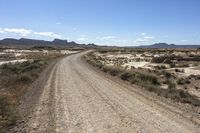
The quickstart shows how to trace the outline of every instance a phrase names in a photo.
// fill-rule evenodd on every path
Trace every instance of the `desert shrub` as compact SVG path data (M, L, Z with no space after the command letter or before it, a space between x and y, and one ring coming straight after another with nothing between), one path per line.
M15 124L17 116L17 113L14 106L16 105L12 105L10 101L7 97L3 96L0 96L0 129L2 129L2 131L5 131L7 127L7 126Z
M110 51L107 49L99 49L98 52L101 53L106 53Z
M196 57L190 57L186 58L182 57L177 58L177 61L194 61L199 62L200 60L199 56L194 56Z
M182 78L181 78L177 80L177 84L182 85L186 84L185 83L184 79Z
M193 66L199 66L199 64L198 63L194 63Z
M200 75L196 75L195 78L195 80L200 80Z
M176 82L180 85L189 84L191 83L190 78L192 77L188 77L188 78L183 79L185 78L181 78Z
M189 79L185 79L185 83L188 84L192 83L191 82Z
M154 92L158 93L159 91L159 87L154 85L148 85L148 84L143 87L145 87L149 90L147 91Z
M195 89L198 90L200 88L197 86L195 86Z
M160 69L166 69L166 66L164 65L159 66L162 68Z
M171 68L174 68L176 66L175 63L173 63L173 62L169 64Z
M164 65L160 65L162 66L155 66L154 68L159 70L164 69L166 69L166 66Z
M23 74L17 77L19 78L16 79L16 83L19 83L17 84L22 83L29 83L33 80L32 79L31 75L27 74Z
M18 74L27 72L35 69L39 69L40 67L45 65L46 63L43 61L35 61L31 62L27 61L27 62L12 64L11 63L2 65L0 68L1 73L2 72L1 74L5 75L14 74Z
M101 69L105 72L109 72L112 76L116 76L120 74L122 72L121 68L117 67L105 66L107 65L103 66L103 64L99 61L102 59L95 57L96 56L92 54L94 53L90 53L85 57L88 63L92 64L92 65Z
M188 88L185 84L183 87L186 91Z
M164 60L163 63L169 64L174 63L168 58Z
M175 72L185 73L184 72L183 68L182 70L180 69L175 69Z
M127 70L123 72L120 76L121 79L124 80L130 81L130 82L134 84L136 83L137 84L141 84L139 83L143 84L158 85L159 83L158 77L156 75L145 72L140 72L132 70L134 71L127 71Z
M200 106L200 101L197 97L192 95L185 91L177 89L161 89L158 87L151 87L147 89L150 91L152 91L156 93L160 96L161 96L172 99L179 102L191 104L195 106Z
M141 82L141 80L137 78L132 76L129 81L132 83L130 84L136 84L140 86L141 86L145 83L143 82Z
M151 74L144 72L138 72L136 76L138 78L142 81L145 82L149 82L155 85L157 84L158 85L159 84L158 77L153 74Z
M102 68L103 66L101 62L96 62L94 65L99 68Z
M31 71L31 70L40 68L40 66L44 65L42 61L41 62L39 61L34 61L34 62L26 65L21 68L20 72L24 73L25 72Z
M176 85L173 81L169 80L167 80L166 83L168 85L168 89L176 89Z
M160 56L162 57L153 57L152 60L153 63L163 63L166 58L167 57Z
M171 98L179 101L183 103L186 103L191 104L195 106L200 106L200 102L197 97L192 95L185 91L181 90L174 90L173 93L177 95L172 95Z
M133 75L133 73L129 72L123 72L120 76L121 79L123 80L127 80L128 81Z
M173 75L169 72L163 71L163 73L167 79L171 78L172 76Z
M45 60L35 60L37 61L29 62L27 60L27 62L12 64L5 64L1 66L0 67L0 76L1 74L0 81L1 85L7 88L9 88L13 86L13 85L20 84L28 84L32 82L35 78L37 78L40 72L45 66L47 64Z
M159 66L154 66L154 69L159 70L161 70L161 67Z
M103 72L109 72L111 68L112 67L107 66L103 66L102 68Z
M126 59L125 58L124 63L128 63L128 60Z
M93 53L89 53L88 55L84 56L84 57L88 63L89 63L95 67L102 68L103 66L103 65L100 60L99 58L98 60L97 56L96 58L94 54L93 56Z
M173 99L179 102L192 104L192 105L196 106L200 106L200 100L196 97L192 95L189 94L189 93L182 90L180 90L176 89L176 83L173 82L171 78L172 77L171 73L165 71L161 71L162 74L165 75L167 80L165 81L168 86L168 89L162 89L159 85L160 83L158 78L157 75L154 74L149 71L147 72L141 69L136 71L135 69L127 70L119 68L121 67L107 66L102 66L101 68L104 72L108 73L113 76L118 76L123 80L125 80L131 82L132 84L136 84L140 86L144 87L144 89L148 90L148 91L156 93L157 95L172 99ZM152 72L154 72L153 70Z
M189 64L178 64L177 67L189 67Z
M23 63L19 63L11 64L13 63L5 64L0 66L0 87L4 88L4 90L1 90L6 92L2 97L0 94L0 132L6 132L7 128L11 125L15 124L17 117L19 116L17 110L16 112L16 107L19 101L21 96L25 93L28 88L29 85L37 78L40 73L52 59L56 59L54 58L59 57L61 56L53 55L55 56L48 56L50 55L43 57L38 57L37 55L37 60L24 62Z
M123 70L119 68L114 67L112 68L111 68L109 72L111 74L109 75L115 76L120 75L118 74L122 73Z
M8 63L10 64L5 64L0 67L1 73L1 74L5 75L14 74L20 73L19 72L22 68L22 64L16 63L18 64L14 64Z

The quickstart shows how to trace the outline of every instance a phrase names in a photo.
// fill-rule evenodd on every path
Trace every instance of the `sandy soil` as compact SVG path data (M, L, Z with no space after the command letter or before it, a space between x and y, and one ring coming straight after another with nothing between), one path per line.
M164 133L185 133L200 132L200 126L191 121L191 114L184 114L184 112L172 106L168 105L164 107L166 103L158 104L159 100L145 98L144 96L140 95L132 90L137 90L137 89L104 76L88 66L81 57L85 52L64 58L48 68L44 74L39 78L30 90L25 96L26 106L22 104L24 109L28 110L28 114L24 113L24 119L13 129L9 131L12 132L43 133L52 133L56 132L61 133L82 133L80 132L89 133L103 133L108 132L112 133L116 132L123 133L132 133L136 132L153 133L159 132Z
M131 68L133 66L135 68L143 67L143 68L147 65L151 63L147 62L128 62L130 63L126 63L122 66L126 67L124 66L128 66L128 68Z
M11 63L17 63L26 62L28 60L26 59L20 59L18 60L5 61L0 61L0 65Z
M185 68L170 68L165 70L171 71L175 73L178 75L176 76L183 77L187 77L191 75L200 75L200 70L197 69L200 67L189 67ZM176 69L182 70L185 72L174 72L175 70Z

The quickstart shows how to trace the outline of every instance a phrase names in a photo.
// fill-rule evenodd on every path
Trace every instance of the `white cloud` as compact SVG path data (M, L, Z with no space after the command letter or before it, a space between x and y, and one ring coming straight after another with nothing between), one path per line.
M145 36L147 34L144 32L140 34L143 36Z
M143 36L145 37L137 38L134 42L138 43L147 42L148 42L154 39L154 37L152 36Z
M77 41L86 41L88 39L84 37L79 37L81 38L77 38Z
M188 40L180 40L180 42L185 43L183 42L188 42Z
M75 40L79 41L87 41L88 40L88 36L83 34L81 35L80 36L80 37Z
M58 22L55 24L59 25L62 23Z
M139 43L143 42L147 42L147 40L143 38L138 38L133 42Z
M124 39L120 39L119 37L113 36L94 36L94 37L82 34L83 35L79 35L78 39L77 37L76 40L77 42L82 43L91 43L91 42L96 44L103 45L120 45L118 46L130 43L132 43L131 41Z
M146 35L148 34L144 32L140 34L140 37L139 37L133 42L138 43L142 43L149 42L155 38L152 36Z
M131 41L124 39L117 39L112 41L115 41L113 42L122 43L127 43Z
M118 38L115 36L102 36L100 37L96 37L97 40L110 40Z
M43 36L55 38L62 38L62 36L53 32L35 32L37 31L34 32L33 30L29 30L22 28L3 28L5 29L0 28L0 33L5 33L3 34L10 33L14 33L19 35L22 36L34 35Z
M45 36L48 37L57 38L61 38L61 35L57 34L53 32L34 32L35 35Z
M33 30L29 30L21 28L17 29L17 28L8 29L10 28L5 28L2 30L1 31L9 33L13 33L20 34L22 36L28 36L32 31Z
M154 39L154 37L152 36L145 36L144 39L149 40Z
M81 35L79 36L81 37L87 37L87 35L83 34Z
M1 33L5 32L1 29L3 28L0 28L0 33Z

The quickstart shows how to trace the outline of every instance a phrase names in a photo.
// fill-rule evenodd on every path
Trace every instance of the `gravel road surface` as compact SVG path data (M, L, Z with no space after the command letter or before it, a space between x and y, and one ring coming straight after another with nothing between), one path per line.
M34 92L29 92L28 96L33 96L37 93L37 97L31 99L27 98L31 102L35 102L33 109L31 109L25 120L22 122L24 126L13 129L16 132L39 133L52 133L56 132L61 133L107 133L105 132L114 133L132 133L136 132L149 133L185 133L200 132L200 127L189 119L191 116L185 117L183 116L181 111L171 106L163 107L163 104L159 104L135 92L137 89L103 75L91 68L81 57L88 52L83 52L69 56L60 60L56 63L43 74L37 82L40 86L36 85L35 88L40 88L39 92Z

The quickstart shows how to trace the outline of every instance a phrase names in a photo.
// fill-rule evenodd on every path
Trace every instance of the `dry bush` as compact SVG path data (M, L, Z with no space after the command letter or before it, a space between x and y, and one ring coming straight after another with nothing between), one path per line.
M153 73L149 71L138 70L136 71L135 69L129 70L119 68L121 67L112 66L108 66L104 65L101 63L100 67L99 67L102 71L110 74L113 76L118 76L123 80L128 81L131 83L136 84L143 87L147 90L151 92L153 92L160 96L161 96L172 99L179 102L186 103L196 106L200 106L200 101L197 97L192 95L185 91L177 89L176 87L176 83L172 81L172 77L171 73L165 71L161 71L161 73L159 74L165 75L166 81L165 81L168 86L168 89L162 89L160 86L160 82L158 76ZM91 64L98 67L100 62L92 53L89 53L89 54L85 56L86 60Z
M6 128L11 125L15 124L17 116L17 112L16 111L15 106L7 96L0 96L0 132L6 132Z
M19 101L20 97L24 94L29 86L39 75L46 67L51 60L57 57L52 55L51 56L41 57L43 58L38 57L37 60L24 62L23 63L7 64L0 66L0 89L4 88L3 89L2 92L5 92L0 94L0 132L6 132L6 129L11 125L15 124L16 119L18 116L18 114L16 110L16 105ZM1 95L5 93L7 95Z

